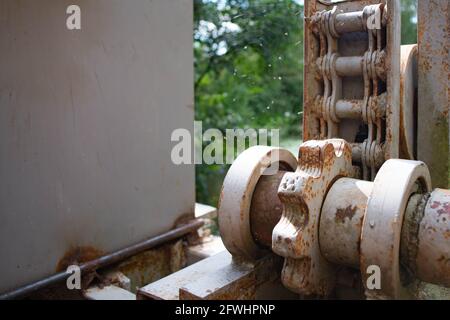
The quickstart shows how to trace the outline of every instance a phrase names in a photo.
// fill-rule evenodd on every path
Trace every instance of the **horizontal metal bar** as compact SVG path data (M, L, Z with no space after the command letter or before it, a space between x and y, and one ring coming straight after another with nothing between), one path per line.
M341 13L336 15L335 26L336 31L340 34L345 33L365 31L367 28L365 24L364 14L363 11L356 11L358 12L353 12Z
M334 23L334 28L338 34L342 34L346 33L367 31L368 27L367 25L371 10L374 6L366 6L363 11L350 12L338 13L335 18ZM387 23L386 16L386 8L385 6L383 12L380 12L380 22L382 27L385 27Z
M336 114L339 119L361 119L362 117L362 112L363 100L349 100L343 99L345 100L338 100L336 103Z
M332 67L334 67L337 75L340 77L362 77L364 71L363 67L365 62L364 60L365 58L361 56L343 56L341 57L337 57ZM385 51L379 52L377 50L375 59L377 59L373 62L375 69L376 75L380 80L385 81L386 77L385 56ZM316 70L320 78L322 70L323 60L328 57L319 57L316 61L317 66Z
M363 67L364 57L360 56L352 56L348 57L338 57L336 60L335 66L337 75L341 77L353 77L362 76L363 72Z
M351 143L352 151L352 159L353 163L355 163L362 164L363 160L363 154L364 150L363 147L363 143ZM379 144L375 150L374 158L375 156L375 167L378 168L381 166L385 159L384 158L384 151L382 147ZM368 166L371 163L367 163ZM367 161L369 159L366 159L366 163Z
M79 265L81 272L91 272L95 270L121 261L139 253L183 236L192 232L200 228L204 224L203 220L194 220L167 232L143 241L112 253ZM4 294L0 295L0 300L4 300L15 299L29 294L53 284L61 282L67 279L71 275L65 272L61 272L46 278Z
M336 102L335 110L336 116L340 119L362 119L363 115L362 109L364 104L363 100L357 99L341 99ZM371 98L368 103L373 103L370 105L373 110L374 114L371 116L376 118L380 117L384 117L386 112L386 94L385 93Z

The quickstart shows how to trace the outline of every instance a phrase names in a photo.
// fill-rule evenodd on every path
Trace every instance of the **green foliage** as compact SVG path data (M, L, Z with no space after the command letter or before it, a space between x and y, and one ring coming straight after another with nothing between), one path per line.
M303 52L302 7L292 0L270 0L250 1L244 0L194 0L194 32L196 120L203 120L203 129L216 128L223 130L227 128L279 128L281 137L300 136L300 113L302 109L302 94ZM217 196L220 192L220 186L227 167L219 165L198 165L196 169L197 185L197 201L217 205Z
M401 7L402 13L401 11L402 29L402 44L412 44L417 43L417 22L416 24L417 18L417 0L401 0Z
M194 0L195 110L196 120L203 120L203 129L216 128L223 130L227 128L279 128L281 139L289 141L298 140L301 135L303 76L303 6L292 0ZM197 165L196 172L197 201L216 206L223 178L227 170L226 165ZM402 0L402 43L416 43L416 28L415 24L416 0Z
M256 128L263 127L268 128L284 126L286 135L299 133L297 113L301 111L302 62L302 46L301 7L291 0L275 1L271 0L251 1L238 0L214 2L196 0L195 5L195 22L194 41L196 80L195 78L196 120L204 120L204 128L214 127L219 128L249 127Z

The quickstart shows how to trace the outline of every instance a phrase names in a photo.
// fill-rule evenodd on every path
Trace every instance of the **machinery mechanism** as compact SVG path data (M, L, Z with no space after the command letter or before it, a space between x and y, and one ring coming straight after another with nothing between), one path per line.
M164 88L181 88L192 79L188 68L179 75L179 65L190 66L191 56L166 56L164 47L147 42L149 32L164 31L164 36L153 35L153 39L175 38L181 49L170 52L181 53L191 46L190 15L191 1L173 2L138 3L133 9L143 14L125 25L117 24L127 5L104 3L101 11L115 31L106 33L111 44L120 41L125 45L106 50L103 41L107 28L93 28L90 33L80 33L76 43L101 46L85 59L97 65L94 81L90 73L80 73L81 84L94 84L55 91L61 96L29 93L32 101L14 98L8 105L14 120L17 110L25 111L37 104L60 111L60 101L72 101L69 114L74 113L72 88L78 97L92 96L94 108L81 108L77 117L59 115L66 123L32 120L35 137L78 137L83 140L54 140L64 152L53 160L41 158L50 174L55 168L71 168L63 179L49 174L47 187L39 182L46 171L32 170L34 179L18 165L5 186L17 186L18 198L4 192L15 206L7 206L5 231L2 257L13 257L2 269L3 276L0 300L36 294L38 298L66 292L67 266L76 263L84 273L82 296L91 299L201 299L366 298L371 299L450 298L450 202L449 179L448 58L449 0L418 0L418 44L401 46L401 0L304 0L304 86L303 141L296 156L281 148L265 146L252 147L240 154L231 167L224 181L218 211L219 230L226 250L214 255L203 255L205 250L188 248L195 259L186 269L183 237L199 247L197 231L204 223L197 215L181 213L192 212L194 168L167 167L164 157L150 158L151 148L136 148L133 158L121 149L127 141L140 141L148 147L148 136L141 128L149 128L147 112L160 114L153 121L169 123L153 133L151 144L160 147L160 136L169 136L172 129L190 124L192 108L184 108L189 96L164 94ZM28 52L30 48L41 48L41 53L75 51L66 41L76 39L58 31L51 43L39 47L27 40L60 23L59 12L66 7L48 2L47 17L39 27L26 23L5 40L5 55L15 62L15 51L8 50L13 37L19 52ZM161 62L142 69L138 63L128 73L117 67L116 56L126 56L129 47L147 57L162 56ZM9 83L24 83L23 88L36 86L29 69L40 75L34 64L23 73L11 63L5 74ZM118 73L122 79L163 89L160 100L148 99L148 86L133 86L132 93L116 89ZM54 65L55 84L74 80L58 70L85 70L67 53L69 61L57 59L65 68ZM124 136L123 130L111 130L105 114L120 119L143 120ZM164 73L176 75L177 82L167 75L168 86L152 75L162 72L157 67L181 58L187 60ZM16 19L4 19L7 31L11 21L33 21L28 15L35 11L10 4ZM20 202L24 190L33 195L33 205L47 202L52 207L38 207L31 210ZM177 17L178 24L160 28L161 19L148 19L161 13ZM103 135L96 134L104 124L115 143L103 148ZM156 186L160 172L145 169L148 165L161 168L161 173L174 183ZM120 93L117 104L104 103L103 91ZM130 246L132 242L169 227L175 219L174 229ZM54 185L61 186L54 201L40 201ZM119 185L109 183L111 170L127 178ZM9 152L19 157L2 162L25 165L20 152ZM80 172L95 172L86 183L80 183ZM170 106L178 106L184 116L172 117ZM92 216L93 194L102 209ZM137 101L156 101L150 108L141 108ZM34 108L34 117L53 113ZM159 220L147 220L153 206ZM44 279L52 270L57 260L57 273ZM98 229L90 222L93 217L103 227ZM15 120L8 127L16 135ZM109 158L114 158L113 170L105 159ZM87 161L94 150L97 161ZM89 246L85 244L96 243L102 250ZM140 33L142 23L149 29ZM72 243L81 244L67 251ZM123 105L139 107L133 111ZM25 188L16 181L26 181ZM134 43L121 40L134 38Z
M244 152L233 165L225 180L219 214L219 223L224 244L233 256L246 260L259 259L270 251L284 258L281 280L285 287L304 296L330 296L342 280L342 275L350 275L364 286L366 296L372 298L413 298L419 280L450 287L450 224L449 219L450 191L442 189L432 189L429 171L423 162L410 160L390 159L381 166L373 182L354 178L351 159L351 145L342 139L308 140L300 146L297 164L294 157L283 150L261 147L255 147ZM280 152L280 170L275 176L259 176L261 171L258 165L270 152ZM378 287L372 288L370 278L372 266L379 267L381 283ZM244 178L239 168L252 166L251 174Z
M220 233L224 244L229 252L206 259L157 284L141 288L137 298L221 299L284 298L279 287L301 298L340 298L397 299L450 298L450 192L448 188L448 67L447 39L449 4L447 0L418 2L418 44L401 46L401 13L399 0L369 0L337 1L305 0L305 52L303 141L296 156L281 148L262 146L252 147L241 154L230 168L224 181L218 211ZM167 287L177 287L170 296Z
M417 161L420 144L417 123L423 110L417 104L418 73L424 65L418 66L419 53L427 56L429 47L414 45L400 46L400 1L345 1L333 3L315 0L305 2L305 70L303 139L297 159L286 150L266 147L254 147L246 151L234 162L225 179L219 209L219 226L225 246L237 261L257 260L271 252L284 259L280 277L284 287L304 297L330 297L344 284L372 299L403 299L416 297L421 281L450 288L450 190L432 189L430 172L425 162ZM264 170L276 163L280 170L274 175L264 175ZM419 16L419 28L438 23ZM444 20L449 10L444 1L433 5L439 6ZM370 277L378 269L381 283L375 284ZM419 29L419 44L425 37Z

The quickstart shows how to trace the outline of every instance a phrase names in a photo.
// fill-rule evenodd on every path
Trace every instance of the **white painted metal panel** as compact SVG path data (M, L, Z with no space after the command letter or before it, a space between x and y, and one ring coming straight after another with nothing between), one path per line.
M169 158L173 143L169 139L174 128L193 128L192 0L21 0L0 0L0 293L39 279L54 272L58 261L69 248L79 246L92 246L107 253L170 229L178 216L194 212L194 166L174 166ZM69 31L66 27L66 7L72 3L81 6L81 31Z

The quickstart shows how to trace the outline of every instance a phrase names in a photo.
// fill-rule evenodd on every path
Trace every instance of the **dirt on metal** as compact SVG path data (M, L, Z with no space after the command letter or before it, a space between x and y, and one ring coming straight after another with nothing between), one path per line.
M66 252L63 256L59 261L56 267L56 272L60 272L66 270L68 266L73 265L78 265L98 258L104 255L103 251L97 248L90 246L81 246L77 247L73 247L66 251Z
M336 212L335 221L337 222L344 223L346 218L349 220L351 220L355 214L357 210L357 208L358 207L349 205L349 206L343 209L344 208L338 208Z

